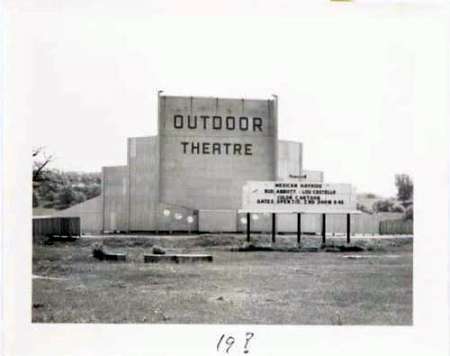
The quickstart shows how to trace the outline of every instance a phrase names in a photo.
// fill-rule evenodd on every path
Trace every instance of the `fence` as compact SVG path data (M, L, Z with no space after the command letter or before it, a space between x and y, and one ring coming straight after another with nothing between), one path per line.
M403 213L385 213L367 214L364 213L351 216L351 234L379 234L380 230L380 223L387 220L399 220L403 215ZM346 234L346 214L330 214L326 216L326 227L327 233ZM277 231L280 233L295 233L297 229L297 219L296 214L277 214ZM321 221L322 217L321 214L305 214L302 214L302 229L303 233L320 233L322 228ZM259 232L267 232L271 231L271 218L270 214L251 214L259 216L257 220L252 219L251 224L252 231ZM242 232L246 231L246 224L240 220L245 217L245 214L239 214L238 219L238 231Z
M413 220L404 220L398 219L400 220L391 220L381 221L380 224L380 234L383 235L401 235L405 234L412 235L413 233Z
M42 236L80 236L81 232L80 225L80 217L37 217L33 219L33 237Z

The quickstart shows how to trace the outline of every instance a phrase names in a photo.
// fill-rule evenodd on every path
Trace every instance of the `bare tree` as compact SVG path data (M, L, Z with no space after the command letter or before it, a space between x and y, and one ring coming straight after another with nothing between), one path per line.
M45 147L35 147L37 148L33 148L32 152L33 164L33 182L38 182L42 180L42 173L45 167L54 159L54 155L48 155L45 151Z

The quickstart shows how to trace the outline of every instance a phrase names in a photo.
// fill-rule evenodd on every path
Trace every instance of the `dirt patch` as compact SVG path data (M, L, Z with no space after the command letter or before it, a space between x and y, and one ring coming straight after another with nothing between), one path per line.
M366 250L364 247L357 245L345 245L341 244L339 245L332 243L330 244L325 244L321 246L321 249L326 252L362 252Z
M398 255L345 255L340 257L343 257L341 258L354 259L359 259L376 258L399 258L402 256Z
M67 280L67 278L55 277L44 276L36 275L32 275L33 280L34 279L38 279L53 280L59 281L62 280Z

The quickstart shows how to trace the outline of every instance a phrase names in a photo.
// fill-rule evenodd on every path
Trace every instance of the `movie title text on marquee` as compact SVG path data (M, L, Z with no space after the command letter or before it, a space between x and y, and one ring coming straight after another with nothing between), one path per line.
M285 212L325 212L334 213L356 211L356 200L354 188L349 184L331 184L300 182L254 182L249 182L243 188L243 205L241 209L256 212L272 211Z

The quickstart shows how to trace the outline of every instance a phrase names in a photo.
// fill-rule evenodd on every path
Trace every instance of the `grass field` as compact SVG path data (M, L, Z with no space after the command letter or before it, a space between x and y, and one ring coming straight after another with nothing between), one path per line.
M412 239L371 239L359 240L354 242L371 250L355 253L303 252L231 252L229 248L243 242L244 237L240 235L202 235L171 237L84 237L75 242L57 242L51 245L33 243L33 297L32 316L33 322L149 323L211 323L365 325L412 325L412 288L413 246ZM214 257L214 263L190 264L144 264L142 254L151 252L153 244L166 248L168 252L182 252L211 253ZM109 251L127 252L127 262L99 262L91 256L92 244L101 241ZM295 245L295 237L279 237L279 246ZM305 245L320 246L320 239L316 237L303 238ZM349 254L368 258L347 258ZM259 238L267 243L268 236Z

